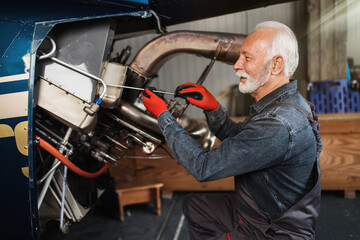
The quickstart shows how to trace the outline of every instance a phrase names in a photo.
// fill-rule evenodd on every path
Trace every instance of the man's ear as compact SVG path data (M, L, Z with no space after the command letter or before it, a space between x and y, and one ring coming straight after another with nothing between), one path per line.
M282 56L280 55L275 56L272 60L271 68L271 72L273 75L277 75L281 73L283 71L284 67L284 60Z

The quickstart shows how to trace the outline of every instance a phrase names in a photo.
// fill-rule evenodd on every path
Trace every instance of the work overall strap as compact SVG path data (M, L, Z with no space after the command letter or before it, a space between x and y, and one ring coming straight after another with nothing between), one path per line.
M308 227L312 226L313 232L315 228L315 221L318 216L320 208L320 197L321 193L320 178L320 159L319 157L322 149L322 145L321 138L319 130L320 126L318 122L318 118L313 104L307 101L307 102L311 109L311 113L296 105L286 102L281 102L277 103L274 107L281 106L290 107L294 108L304 114L307 118L311 126L313 131L316 138L317 146L317 153L316 166L317 170L316 179L316 183L312 190L302 199L285 213L283 216L273 222L273 229L279 234L285 234L284 229L288 229L287 234L291 234L293 239L302 239L303 236L298 236L299 230L305 235L310 233L307 231L303 232L302 229L296 229L307 221L308 223ZM315 239L314 232L312 236L307 236L311 239ZM303 227L307 225L306 223Z
M237 228L238 232L233 232L230 236L234 235L234 239L236 239L236 233L250 233L249 236L256 236L255 239L305 239L303 238L314 239L314 235L315 221L318 216L320 205L320 194L321 190L320 183L320 178L319 155L322 149L321 138L319 131L319 125L317 121L317 116L314 110L314 106L308 102L312 112L307 111L296 105L285 102L278 102L266 109L267 110L278 107L289 107L294 108L305 115L311 126L317 141L317 151L316 162L314 166L315 173L315 185L301 200L288 210L279 218L274 220L266 213L260 210L248 190L247 186L246 177L240 177L236 179L238 187L237 191L239 208L238 213L243 219L242 223L238 224ZM274 232L275 236L272 238L268 231L270 229ZM250 226L247 222L255 223Z
M317 143L317 156L319 159L320 151L321 153L323 147L322 145L321 138L319 130L320 129L320 125L318 122L318 117L315 111L315 107L314 106L311 102L307 101L307 102L311 109L311 113L296 105L291 103L285 102L279 102L272 107L283 106L293 107L294 108L302 113L306 116L309 121L315 135Z

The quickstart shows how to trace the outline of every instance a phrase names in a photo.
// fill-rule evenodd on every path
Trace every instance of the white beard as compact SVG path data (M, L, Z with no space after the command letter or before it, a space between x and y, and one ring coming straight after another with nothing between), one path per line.
M247 79L244 85L240 80L239 85L239 91L244 94L253 92L262 86L269 80L271 72L269 68L269 64L264 64L264 65L257 76L255 77L251 77L250 75L243 71L239 70L235 73L239 78L243 77Z

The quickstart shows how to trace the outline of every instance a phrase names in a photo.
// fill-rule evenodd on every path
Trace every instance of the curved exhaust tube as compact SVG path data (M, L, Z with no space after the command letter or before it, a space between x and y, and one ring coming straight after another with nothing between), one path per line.
M154 39L148 43L139 51L130 64L130 68L146 78L150 78L156 75L159 70L167 60L179 53L185 53L194 54L219 61L229 64L234 64L239 56L241 46L246 36L246 35L241 34L209 32L191 31L175 31L170 33L164 34Z
M155 117L145 113L144 111L138 108L127 102L123 101L122 102L116 109L121 115L126 117L128 119L140 125L141 126L151 130L157 134L162 135L162 133L158 125L158 121Z

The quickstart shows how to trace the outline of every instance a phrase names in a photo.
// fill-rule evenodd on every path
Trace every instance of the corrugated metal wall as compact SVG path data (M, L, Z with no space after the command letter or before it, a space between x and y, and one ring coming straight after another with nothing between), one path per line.
M268 20L274 20L286 24L295 31L298 36L300 43L303 39L302 33L306 27L305 6L305 1L297 1L295 2L285 3L238 13L197 21L172 26L167 28L169 32L177 30L211 31L220 32L228 32L248 34L258 23ZM187 82L196 82L204 69L211 60L187 54L183 54L175 57L170 60L163 66L159 72L159 77L153 81L151 85L163 90L170 91L174 91L179 84ZM214 66L204 83L208 90L215 96L219 96L232 85L237 85L239 80L236 76L232 66L217 62ZM132 48L133 58L137 51L150 40L157 36L156 34L148 34L148 35L117 41L114 46L114 53L119 52L129 44ZM301 61L295 76L299 81L303 82L300 87L303 89L305 84L305 69L304 65ZM195 117L203 117L202 111L190 105L185 114ZM245 99L242 95L236 100L237 112L243 112L243 109L249 104L244 104ZM227 109L229 104L228 98L224 97L220 101ZM239 115L234 113L231 115Z
M348 22L347 20L348 25L347 34L348 34L347 51L347 55L348 57L352 57L354 60L354 64L359 66L360 64L360 49L359 45L360 33L360 26L359 28L360 20L360 1L356 0L348 0L348 7L347 12Z

